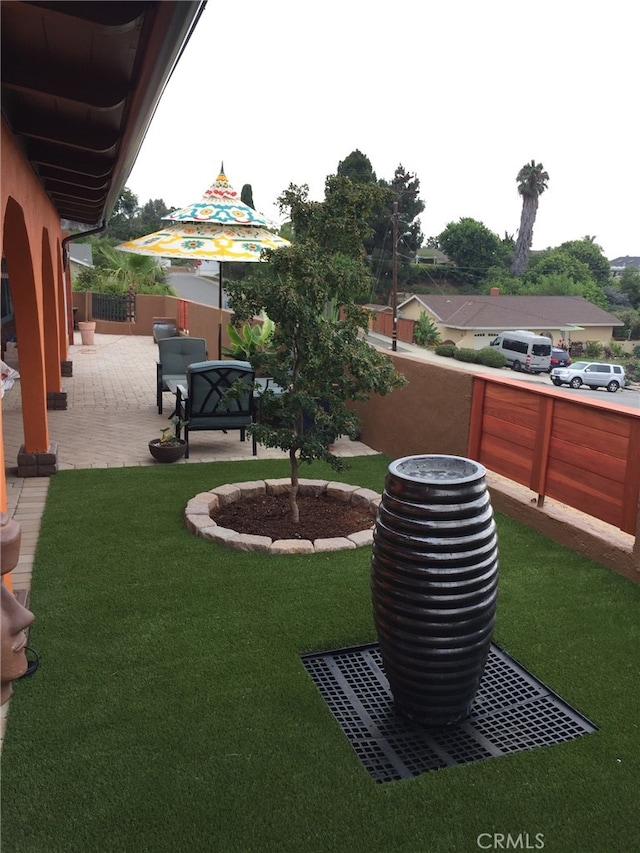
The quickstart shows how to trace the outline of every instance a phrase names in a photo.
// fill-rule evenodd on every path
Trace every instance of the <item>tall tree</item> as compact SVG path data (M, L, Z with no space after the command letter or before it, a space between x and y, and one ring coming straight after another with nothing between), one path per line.
M133 193L129 188L125 187L118 198L108 223L107 236L111 237L115 237L123 241L128 240L135 236L133 232L133 226L135 217L138 211L138 196Z
M357 149L352 152L342 161L338 164L337 171L337 176L347 177L355 183L376 183L377 179L371 163L368 157Z
M244 184L241 191L241 201L246 204L253 209L255 209L255 207L253 199L252 188L251 184Z
M163 217L170 212L172 208L167 207L163 199L150 199L139 209L133 221L132 226L135 237L143 236L154 232L163 228L167 223L163 221Z
M399 263L398 272L399 283L407 279L410 265L415 263L416 254L422 244L423 238L419 216L425 208L424 202L419 198L420 182L415 174L406 171L402 164L399 164L390 183L382 179L377 182L384 193L379 204L375 207L372 218L373 234L366 246L371 258L372 270L376 283L376 293L383 295L388 301L392 280L393 254L393 203L398 201L398 241L397 250Z
M524 165L517 175L518 191L522 197L523 201L519 231L511 268L512 275L521 276L526 270L530 248L532 243L534 225L538 207L539 197L547 188L549 177L542 164L532 161Z

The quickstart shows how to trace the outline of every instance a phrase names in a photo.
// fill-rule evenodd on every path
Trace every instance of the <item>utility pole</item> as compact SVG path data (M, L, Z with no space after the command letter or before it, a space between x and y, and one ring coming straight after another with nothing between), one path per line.
M392 254L392 345L392 351L397 351L397 326L398 322L397 307L398 263L398 255L397 251L398 237L398 202L394 200L392 218L393 230L392 239L393 243Z

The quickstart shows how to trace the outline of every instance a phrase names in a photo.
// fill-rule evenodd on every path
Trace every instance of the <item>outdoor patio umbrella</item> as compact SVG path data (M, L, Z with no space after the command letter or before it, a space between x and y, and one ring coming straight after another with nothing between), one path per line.
M230 185L222 167L217 179L205 193L201 201L173 212L164 218L173 222L159 231L120 244L117 248L122 251L159 257L218 261L220 265L218 308L222 311L223 273L223 262L259 262L263 249L277 249L291 244L268 228L278 228L276 223L256 211L241 201L239 195ZM218 337L218 357L222 358L222 330L220 325Z
M183 222L213 222L221 224L260 226L273 230L278 230L278 224L252 208L241 200L241 196L230 184L224 172L223 163L216 181L205 191L200 201L177 210L167 215L162 219Z

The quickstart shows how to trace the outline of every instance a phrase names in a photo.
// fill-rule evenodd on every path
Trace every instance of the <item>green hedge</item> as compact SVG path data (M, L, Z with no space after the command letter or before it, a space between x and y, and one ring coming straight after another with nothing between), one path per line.
M457 348L454 344L442 344L435 347L434 351L438 355L451 358L456 356L455 355Z
M486 366L500 369L506 365L506 359L504 355L495 349L490 347L486 347L479 350L468 348L462 348L458 349L454 344L443 344L435 347L435 353L440 356L452 358L465 362L481 364Z
M465 348L455 349L452 356L456 359L464 362L481 364L489 367L500 368L504 367L506 363L506 359L504 355L492 348L488 347L479 350Z

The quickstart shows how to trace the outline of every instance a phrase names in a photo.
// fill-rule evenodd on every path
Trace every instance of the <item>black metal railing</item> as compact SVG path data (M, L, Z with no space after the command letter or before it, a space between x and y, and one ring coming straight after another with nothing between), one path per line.
M92 293L92 305L91 310L93 319L118 322L134 322L136 314L135 295L128 294L122 295Z

